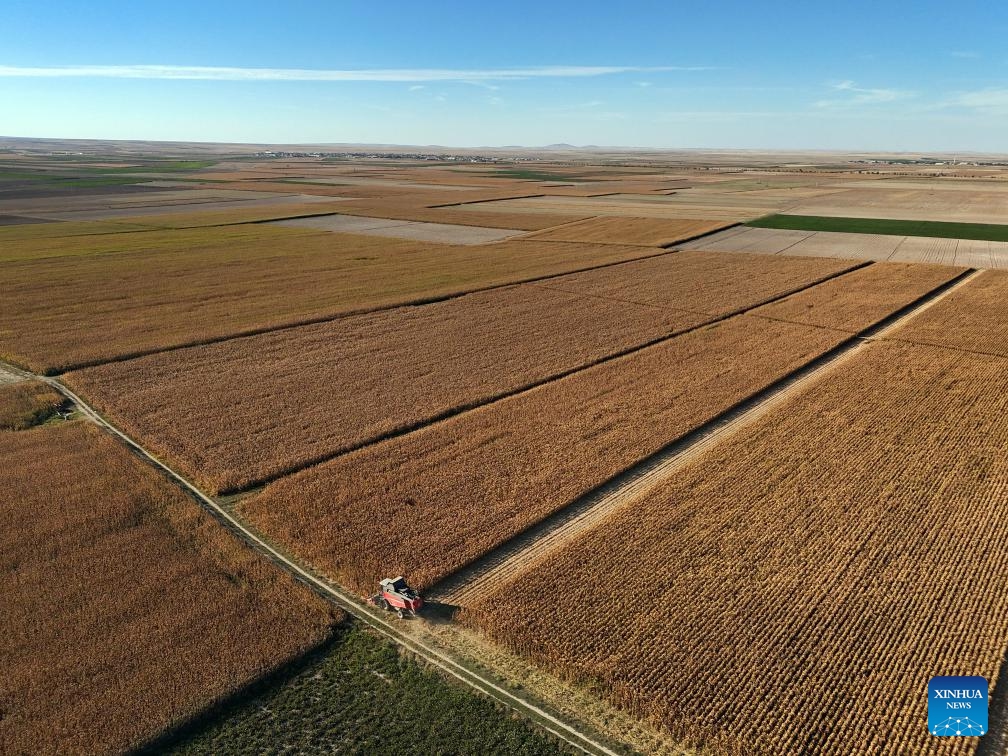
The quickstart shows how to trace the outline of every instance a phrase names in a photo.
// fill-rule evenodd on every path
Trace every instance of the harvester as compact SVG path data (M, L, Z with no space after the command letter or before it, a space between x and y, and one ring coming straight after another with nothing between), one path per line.
M423 604L423 600L418 593L410 587L402 576L394 578L381 579L379 592L369 598L370 603L388 610L396 611L399 617L403 618L407 612L414 616Z

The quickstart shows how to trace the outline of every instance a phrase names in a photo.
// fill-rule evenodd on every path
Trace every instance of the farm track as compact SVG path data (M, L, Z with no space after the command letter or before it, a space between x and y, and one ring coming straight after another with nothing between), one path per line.
M550 517L516 536L492 552L433 586L428 592L432 600L456 606L467 606L490 594L521 572L531 568L575 537L600 522L616 510L646 495L718 443L754 422L804 389L818 378L854 357L871 341L883 338L983 272L968 270L871 326L759 392L735 405L699 428L685 435L654 455L627 470Z
M523 716L565 743L587 753L617 756L619 752L611 749L596 736L589 734L526 698L515 694L498 684L488 675L471 668L449 655L412 637L398 628L383 611L371 608L358 597L314 573L274 546L234 515L226 506L207 495L187 479L164 463L119 429L111 424L75 393L56 379L31 373L0 361L0 369L24 379L41 381L55 389L72 402L83 417L113 435L131 451L160 471L172 482L198 501L219 523L249 547L370 628L440 670L449 677Z

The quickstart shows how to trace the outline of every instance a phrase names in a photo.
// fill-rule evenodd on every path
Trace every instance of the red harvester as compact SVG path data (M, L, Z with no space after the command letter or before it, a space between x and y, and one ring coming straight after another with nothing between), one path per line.
M415 616L423 604L423 600L417 592L410 588L403 577L399 576L391 579L384 579L380 581L380 591L369 599L370 603L391 610L396 611L399 617L404 618L406 611Z

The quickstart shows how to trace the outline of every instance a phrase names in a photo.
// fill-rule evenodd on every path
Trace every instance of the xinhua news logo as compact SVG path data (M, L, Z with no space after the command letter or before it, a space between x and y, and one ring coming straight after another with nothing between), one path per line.
M986 734L988 727L988 683L985 677L977 676L940 676L931 678L928 685L928 728L931 735L957 737L980 736Z

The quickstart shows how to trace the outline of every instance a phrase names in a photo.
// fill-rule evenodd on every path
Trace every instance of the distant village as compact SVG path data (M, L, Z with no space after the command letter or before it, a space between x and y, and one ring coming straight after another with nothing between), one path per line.
M301 152L279 151L262 151L254 154L255 158L314 158L337 159L356 159L411 160L445 162L476 163L490 163L538 162L542 159L538 157L522 156L492 156L486 155L430 153L388 152Z

